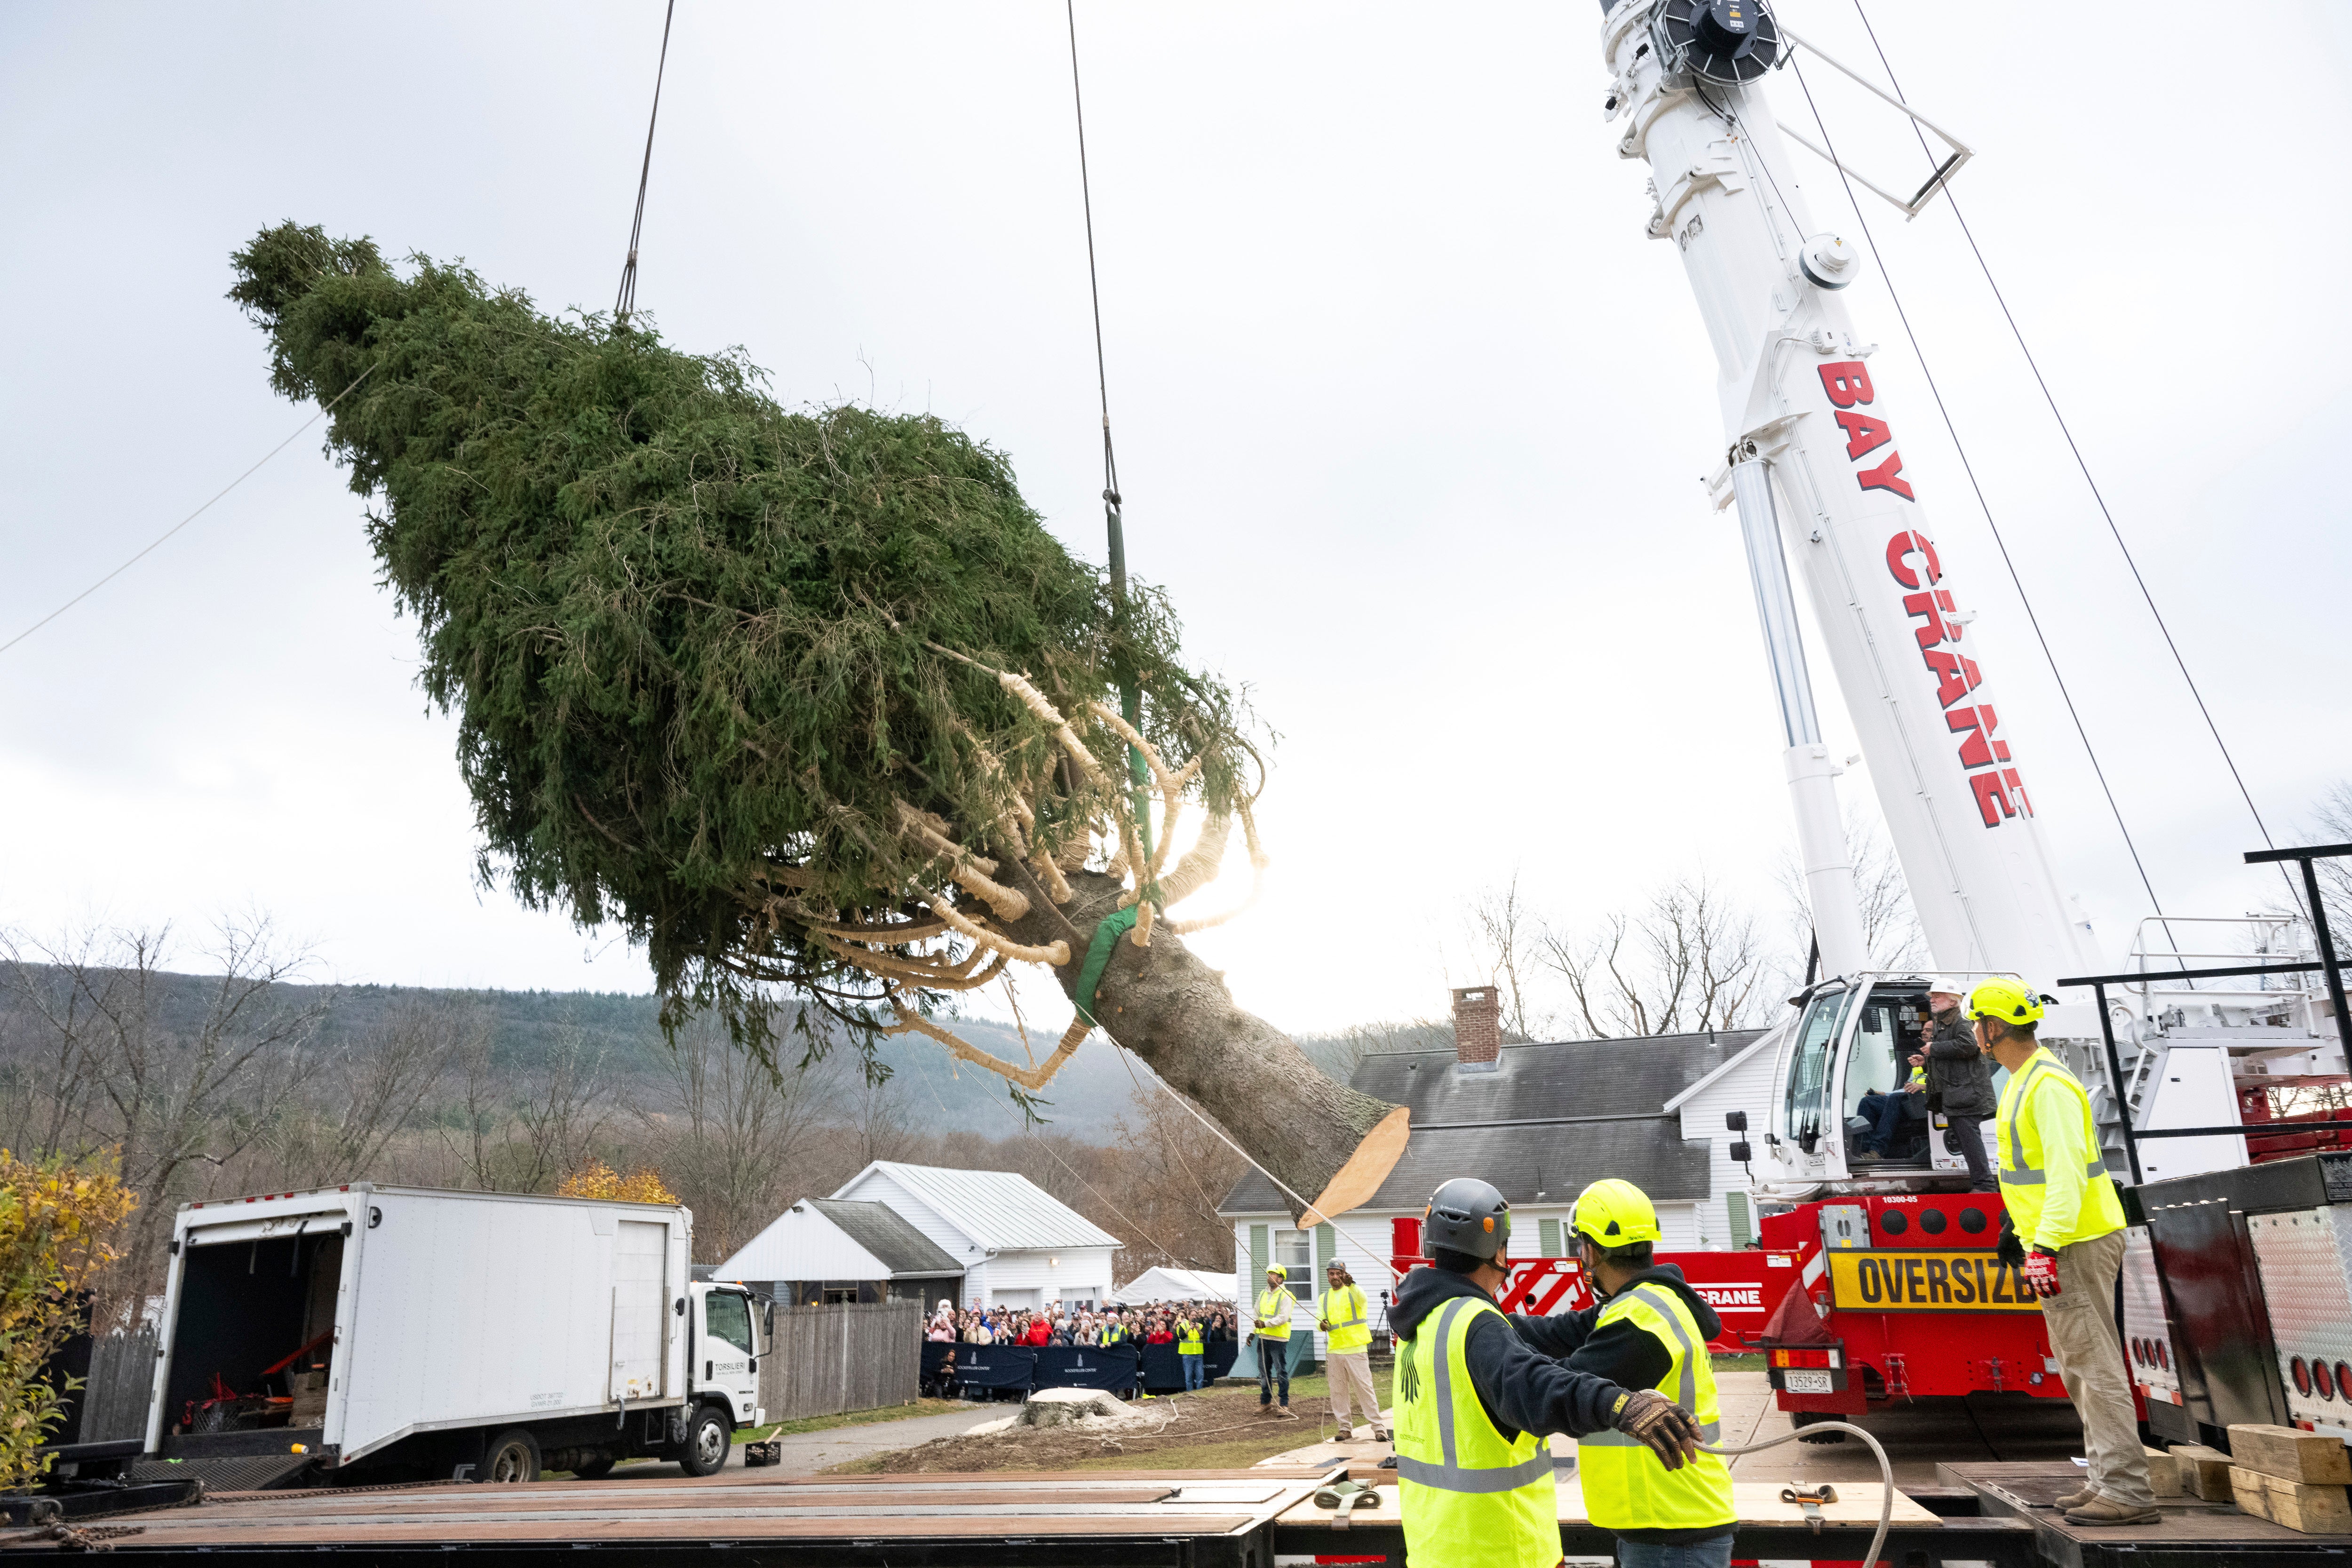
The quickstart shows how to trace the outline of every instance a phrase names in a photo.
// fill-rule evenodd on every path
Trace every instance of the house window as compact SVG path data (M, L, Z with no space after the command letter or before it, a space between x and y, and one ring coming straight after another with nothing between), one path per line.
M1286 1288L1294 1298L1304 1302L1311 1302L1317 1292L1317 1281L1314 1275L1311 1232L1278 1228L1274 1232L1272 1261L1286 1269Z

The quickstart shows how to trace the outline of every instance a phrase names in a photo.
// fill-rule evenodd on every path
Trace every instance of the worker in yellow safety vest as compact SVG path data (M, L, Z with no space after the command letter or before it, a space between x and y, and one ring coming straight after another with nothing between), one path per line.
M1389 1320L1396 1334L1395 1443L1402 1522L1409 1561L1454 1568L1555 1568L1563 1555L1549 1435L1614 1431L1654 1453L1661 1474L1685 1467L1696 1454L1700 1429L1693 1415L1654 1387L1633 1389L1556 1359L1528 1340L1528 1327L1547 1321L1502 1313L1495 1296L1508 1281L1509 1203L1486 1181L1458 1177L1438 1187L1424 1212L1422 1237L1432 1266L1413 1268L1398 1286Z
M1318 1325L1327 1335L1327 1369L1337 1441L1354 1441L1351 1407L1365 1412L1375 1441L1388 1441L1371 1379L1368 1352L1371 1337L1366 1297L1345 1265L1336 1259L1327 1266L1327 1288L1318 1307Z
M2013 978L1999 977L1979 984L1965 1005L1981 1051L2010 1074L1997 1110L1998 1177L2005 1208L1999 1253L2040 1299L2048 1344L2084 1426L2089 1472L2082 1488L2056 1500L2069 1523L2126 1526L2160 1521L2112 1307L2125 1249L2125 1215L2114 1180L2106 1172L2087 1090L2036 1036L2049 1001Z
M1204 1388L1205 1347L1202 1329L1198 1320L1187 1311L1181 1320L1176 1331L1176 1340L1184 1391L1188 1393Z
M1261 1409L1270 1405L1278 1382L1281 1409L1287 1413L1290 1398L1289 1356L1290 1314L1297 1301L1286 1288L1286 1268L1274 1264L1265 1270L1265 1288L1257 1298L1253 1329L1261 1384Z
M1583 1188L1571 1211L1570 1226L1595 1305L1558 1317L1514 1317L1521 1337L1538 1352L1562 1358L1567 1366L1630 1388L1655 1391L1690 1412L1705 1442L1719 1439L1719 1409L1708 1344L1723 1329L1718 1314L1684 1279L1678 1267L1652 1259L1661 1232L1654 1205L1640 1188L1622 1179L1603 1179ZM1623 1568L1727 1568L1737 1516L1729 1471L1721 1458L1701 1452L1682 1467L1666 1466L1644 1446L1618 1432L1602 1430L1579 1439L1579 1473L1588 1518L1618 1536L1617 1558Z

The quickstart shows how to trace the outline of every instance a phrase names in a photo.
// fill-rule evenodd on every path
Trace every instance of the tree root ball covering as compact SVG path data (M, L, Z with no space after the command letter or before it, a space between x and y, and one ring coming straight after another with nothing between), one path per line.
M669 1026L712 1007L744 1047L772 1060L786 1018L804 1054L912 1028L1031 1097L1086 1034L1085 1011L1206 1110L1276 1176L1311 1199L1390 1107L1326 1080L1285 1036L1234 1007L1220 979L1184 949L1177 904L1213 879L1235 822L1263 869L1250 805L1259 774L1241 703L1222 681L1185 667L1166 601L1144 588L1116 603L1105 574L1065 552L1021 497L1004 457L935 418L845 406L793 412L777 405L740 351L698 357L666 346L644 319L551 318L462 267L415 257L396 271L373 245L287 223L237 252L232 298L268 333L274 386L333 406L328 441L362 497L383 580L419 624L425 693L459 720L458 761L477 809L481 873L585 926L615 922L646 948ZM956 1039L940 1005L1019 962L1048 963L1083 1010L1055 1053L1023 1067ZM1116 916L1122 927L1094 996L1074 997L1097 925ZM1192 850L1171 861L1185 813L1201 817Z

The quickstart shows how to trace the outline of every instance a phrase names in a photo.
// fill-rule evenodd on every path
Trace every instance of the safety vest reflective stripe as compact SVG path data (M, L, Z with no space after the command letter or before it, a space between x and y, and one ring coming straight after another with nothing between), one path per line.
M2032 1163L2024 1147L2020 1117L2012 1113L2009 1121L2010 1161L2008 1169L2002 1173L2002 1179L2012 1184L2047 1184L2047 1171ZM2038 1076L2054 1065L2047 1057L2037 1056L2029 1064L2015 1084L2018 1099L2011 1102L2013 1107L2021 1105ZM2103 1159L2094 1158L2085 1163L2085 1177L2098 1177L2107 1173Z
M1180 1355L1200 1355L1204 1352L1199 1325L1188 1323L1181 1330L1178 1342Z
M1370 1342L1370 1331L1367 1325L1367 1306L1364 1294L1360 1287L1351 1284L1324 1293L1319 1314L1323 1321L1328 1324L1328 1349L1335 1353L1349 1353L1367 1348Z
M1296 1300L1286 1289L1275 1289L1263 1292L1258 1299L1256 1315L1260 1322L1256 1331L1263 1338L1286 1340L1290 1333L1290 1313Z
M1454 1321L1472 1302L1459 1296L1444 1304L1433 1327L1425 1330L1423 1343L1433 1347L1434 1397L1441 1458L1434 1462L1397 1455L1398 1475L1420 1485L1454 1493L1486 1494L1507 1491L1552 1476L1553 1466L1548 1451L1541 1449L1522 1462L1501 1468L1466 1468L1459 1464L1453 1379L1453 1358L1447 1352Z
M1737 1519L1728 1469L1718 1457L1704 1455L1672 1473L1639 1440L1613 1430L1580 1437L1579 1450L1591 1449L1580 1465L1588 1515L1594 1523L1612 1530L1727 1527ZM1720 1422L1711 1363L1701 1360L1707 1352L1681 1299L1666 1286L1645 1282L1610 1299L1596 1326L1630 1318L1645 1332L1672 1341L1673 1366L1656 1387L1697 1418L1706 1441L1720 1440Z

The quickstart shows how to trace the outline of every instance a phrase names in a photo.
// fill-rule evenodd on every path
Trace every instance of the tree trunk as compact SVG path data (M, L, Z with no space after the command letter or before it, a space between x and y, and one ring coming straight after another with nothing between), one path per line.
M1216 1120L1254 1162L1298 1195L1284 1197L1294 1218L1328 1186L1370 1131L1396 1107L1330 1080L1284 1033L1235 1005L1221 976L1160 925L1143 949L1123 933L1103 973L1092 1008L1097 1022L1118 1044L1137 1053L1161 1079ZM1116 879L1091 872L1071 875L1072 901L1057 907L1015 854L1002 862L1017 869L1032 911L1005 932L1025 944L1069 942L1072 962L1055 972L1065 993L1074 995L1095 925L1117 910L1122 889Z

